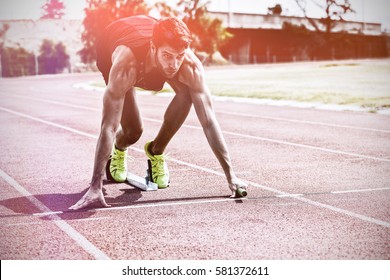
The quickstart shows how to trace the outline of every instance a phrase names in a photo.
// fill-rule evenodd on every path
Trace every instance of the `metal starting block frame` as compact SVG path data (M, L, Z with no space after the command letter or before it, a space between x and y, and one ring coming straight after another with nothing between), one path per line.
M151 175L151 164L149 159L148 161L148 165L147 174L144 178L142 177L129 172L127 173L127 177L126 179L129 184L140 189L144 191L155 191L159 188L157 184L153 182Z

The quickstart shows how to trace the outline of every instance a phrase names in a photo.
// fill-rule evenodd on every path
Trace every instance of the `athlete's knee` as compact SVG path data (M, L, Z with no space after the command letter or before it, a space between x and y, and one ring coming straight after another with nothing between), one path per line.
M141 137L143 132L143 128L142 125L140 126L134 127L130 129L123 129L123 132L127 140L130 144L136 143L140 138Z

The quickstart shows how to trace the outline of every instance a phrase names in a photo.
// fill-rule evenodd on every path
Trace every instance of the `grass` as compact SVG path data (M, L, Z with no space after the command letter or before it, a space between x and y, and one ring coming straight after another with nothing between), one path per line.
M359 106L365 108L370 108L374 111L381 109L390 108L390 59L368 60L300 63L272 64L237 66L226 66L206 68L206 75L207 83L213 95L278 100L285 100L328 104L349 105ZM165 86L162 92L171 92L172 90L169 86ZM103 82L93 84L99 86L104 86Z
M222 74L217 71L209 71L207 76L210 89L215 95L240 96L254 98L264 98L278 100L288 100L308 102L318 102L326 104L353 105L364 107L388 107L390 103L390 61L377 61L348 64L305 63L297 64L260 65L242 69L236 68Z

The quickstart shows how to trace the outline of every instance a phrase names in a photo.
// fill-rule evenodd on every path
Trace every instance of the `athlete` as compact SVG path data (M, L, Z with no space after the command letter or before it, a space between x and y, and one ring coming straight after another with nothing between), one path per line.
M160 91L166 82L173 88L175 95L165 113L163 123L155 139L146 143L145 152L152 164L152 176L154 181L160 189L168 187L170 181L169 172L164 151L169 142L184 122L190 110L193 105L209 144L224 172L233 197L237 188L246 188L247 184L238 179L234 173L226 143L215 115L210 92L205 82L205 76L202 64L189 47L191 40L191 35L186 25L181 21L173 17L163 19L158 21L150 17L144 16L135 16L118 20L110 24L103 33L97 44L97 65L107 84L103 99L103 111L100 135L97 144L92 179L89 188L83 197L69 209L75 210L86 207L98 206L109 207L105 200L103 192L103 178L107 162L110 158L109 172L112 178L117 182L125 182L127 174L127 148L138 141L143 131L143 125L136 98L135 87L156 91Z

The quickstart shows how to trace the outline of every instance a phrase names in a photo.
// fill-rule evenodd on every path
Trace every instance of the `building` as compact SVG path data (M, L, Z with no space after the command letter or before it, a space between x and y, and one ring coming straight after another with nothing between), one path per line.
M0 42L4 47L23 48L37 56L40 54L40 50L43 40L47 39L56 44L61 42L65 45L67 54L70 56L70 68L65 70L73 72L82 71L86 66L81 63L81 60L77 52L83 48L83 44L81 40L81 36L83 28L82 20L70 20L48 19L42 20L14 20L0 21L0 29L7 24L9 27L4 36L0 38Z
M262 29L281 30L284 23L287 23L298 26L304 26L311 31L316 31L307 18L290 16L271 15L242 13L237 13L217 12L211 11L209 14L222 20L226 28L237 29ZM346 32L352 34L361 34L378 36L382 34L381 29L381 23L369 23L349 21L334 21L335 25L331 32ZM320 19L312 18L310 20L314 21L321 30L325 32L325 26L321 24Z
M390 50L390 37L381 34L381 25L377 23L370 23L343 21L336 21L331 36L332 44L325 44L323 39L316 35L312 26L307 18L241 13L211 12L211 15L222 20L225 26L234 36L232 40L220 50L223 56L232 62L237 64L273 62L330 59L373 57L380 57L389 56ZM89 70L91 66L84 65L78 53L83 47L81 36L84 28L81 20L45 19L47 20L18 20L0 21L0 29L5 25L9 26L7 32L0 38L0 42L4 47L23 48L38 57L42 43L46 39L51 40L54 44L61 42L66 46L66 51L70 58L70 67L64 71L75 72ZM310 19L316 22L318 26L324 28L318 19ZM290 30L282 27L290 25ZM296 26L295 30L291 26Z
M232 62L241 64L252 63L310 60L334 59L388 56L390 52L388 44L389 38L383 35L381 31L381 23L370 23L346 21L334 21L331 34L325 36L317 33L310 21L315 22L319 29L324 32L326 27L318 19L310 19L299 17L242 13L211 12L212 16L221 19L224 25L234 37L227 45L222 48L221 53Z

